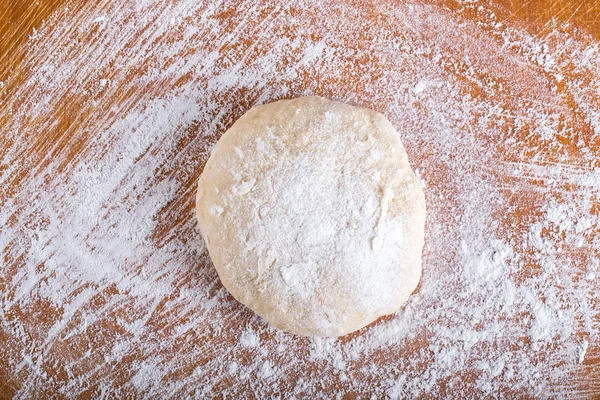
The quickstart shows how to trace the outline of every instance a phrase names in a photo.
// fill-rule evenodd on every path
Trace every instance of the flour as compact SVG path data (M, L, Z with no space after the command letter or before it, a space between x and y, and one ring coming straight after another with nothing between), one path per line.
M600 50L597 42L577 29L556 24L538 36L527 32L478 2L458 2L454 11L417 2L406 5L375 5L369 10L339 4L314 7L303 2L275 5L239 4L144 1L131 5L119 0L100 10L90 3L73 10L60 9L26 43L23 67L3 82L0 94L0 261L1 370L8 371L7 385L19 399L61 393L68 397L205 397L221 392L230 397L253 396L312 397L351 393L399 398L456 396L593 398L600 395L598 367L600 245L598 204L600 167L597 156L600 145ZM428 215L422 286L399 313L342 340L308 340L276 332L226 294L209 260L192 212L195 182L218 136L254 104L313 93L383 112L400 131L411 162L426 185ZM55 126L60 115L69 115L70 128ZM66 134L46 144L46 134L66 130ZM477 25L466 18L477 14Z

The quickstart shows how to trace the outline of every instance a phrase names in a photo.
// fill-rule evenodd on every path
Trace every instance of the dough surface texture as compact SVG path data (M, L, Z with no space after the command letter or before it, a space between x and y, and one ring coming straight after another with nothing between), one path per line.
M421 185L410 168L407 155L396 131L388 120L378 112L312 96L276 102L252 108L236 122L217 142L199 180L196 202L197 218L211 258L225 288L237 299L277 328L300 335L336 337L358 330L384 315L397 312L417 286L421 275L421 254L424 242L425 200Z

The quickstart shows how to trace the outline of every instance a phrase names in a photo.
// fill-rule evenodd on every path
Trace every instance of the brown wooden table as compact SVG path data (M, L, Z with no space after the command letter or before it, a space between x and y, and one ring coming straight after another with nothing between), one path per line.
M122 322L132 324L140 318L156 338L172 338L175 332L164 317L178 318L182 325L189 322L190 312L182 302L168 309L165 304L185 294L184 283L173 293L164 293L160 303L147 305L153 312L147 313L143 306L114 304L115 299L126 302L127 298L116 285L102 286L90 284L76 288L76 296L88 290L93 292L83 306L88 313L75 310L58 333L60 340L49 338L49 330L62 314L49 301L32 299L26 307L13 306L4 313L5 327L18 322L29 329L18 337L0 326L0 398L9 398L26 386L38 381L32 376L44 376L45 385L23 392L37 398L70 398L69 393L55 393L56 384L85 378L76 385L85 388L77 393L80 398L95 398L112 388L97 386L108 376L119 388L121 396L134 398L141 394L129 383L135 378L130 371L143 369L143 359L137 360L135 348L119 363L105 362L105 354L122 334L129 346L145 348L118 328ZM94 86L85 82L66 81L74 86L80 85L85 91L66 91L64 98L56 99L49 113L32 119L20 126L29 127L18 137L0 137L0 157L6 156L5 150L16 140L29 144L18 156L18 168L10 170L0 163L0 176L5 173L9 183L0 192L0 204L20 193L23 183L49 165L52 157L63 160L53 173L60 177L37 175L52 182L61 180L60 173L67 181L77 166L90 162L81 157L94 133L92 120L112 121L134 110L137 105L163 89L160 85L152 85L140 90L138 86L130 85L128 81L156 66L149 63L131 66L127 72L112 70L113 65L105 65L94 79L100 83ZM54 27L63 27L67 35L78 26L77 16L84 10L95 10L102 24L102 11L121 7L128 2L49 0L30 1L4 0L0 4L0 82L7 82L0 87L0 109L10 104L11 109L0 111L0 128L13 124L16 118L27 119L27 115L19 115L20 105L10 101L16 91L26 103L32 101L25 93L31 73L43 64L44 54L38 50L49 44L43 39ZM568 23L600 42L600 1L538 0L521 1L497 0L486 4L508 24L522 28L536 35L544 35L562 23ZM159 249L176 236L189 234L194 228L192 199L196 180L200 170L180 171L168 164L156 171L157 181L181 172L183 183L172 203L155 213L159 221L153 239ZM171 353L185 353L189 347L202 348L208 340L210 346L200 352L206 358L182 365L167 376L169 381L193 375L195 366L220 362L214 351L233 337L204 326L202 335L196 337L192 331L174 340L165 340L166 346L156 344L157 353L163 357ZM0 275L0 293L12 300L16 295L11 279L24 269L28 239L26 231L18 231L18 237L6 239L9 244L2 256L4 275ZM600 398L600 348L597 343L590 343L583 368L577 381L567 382L569 397ZM236 102L223 118L214 110L210 112L220 133L258 99L258 95L249 96L232 88L224 101ZM461 18L477 22L483 17L477 10L450 0L440 0L429 3L461 14ZM48 339L56 341L46 352L50 361L17 359L28 347L45 346ZM186 134L179 143L171 144L172 150L182 152L190 146L198 128L204 126L202 121L189 121ZM95 45L98 27L79 34L79 41L68 48L76 58L78 49ZM574 111L570 118L582 127L582 137L591 138L589 148L600 153L599 141L592 138L595 134L577 112L573 103ZM231 313L232 318L221 329L236 329L240 321L255 320L251 312L240 307ZM200 277L198 272L189 271L177 278L183 282L201 280L207 288L216 278L214 271ZM14 226L30 205L20 202L5 226ZM205 396L216 395L222 390L236 384L231 378L223 378ZM162 85L176 88L188 79L189 75L175 77L166 76ZM528 393L511 389L508 381L496 395L528 397ZM330 395L345 384L339 380L322 391ZM440 393L457 398L461 396L461 390L443 388ZM75 17L57 20L51 17L58 9ZM223 9L221 16L235 15L235 5ZM259 19L246 21L251 31L263 22ZM369 2L357 1L355 7L369 10ZM168 47L172 37L154 39ZM188 262L198 254L191 252L180 257ZM71 364L69 372L61 366L61 357ZM416 352L423 343L416 340L410 344ZM218 300L220 285L209 290ZM310 77L299 77L302 84L311 85ZM171 391L178 397L187 392L182 388ZM96 98L100 108L91 107L90 100ZM294 387L283 381L281 391ZM465 382L474 381L476 376L463 376ZM86 316L95 315L96 320L85 323ZM45 29L40 39L33 30ZM146 21L149 29L155 29L154 21ZM227 43L231 47L247 45L243 43ZM10 231L0 227L0 237ZM600 96L587 101L599 104ZM23 368L24 361L35 367ZM106 82L121 84L105 87ZM240 358L253 357L250 352ZM205 253L201 262L208 263ZM153 379L150 371L145 379ZM102 98L105 89L109 98ZM23 104L25 110L32 105Z

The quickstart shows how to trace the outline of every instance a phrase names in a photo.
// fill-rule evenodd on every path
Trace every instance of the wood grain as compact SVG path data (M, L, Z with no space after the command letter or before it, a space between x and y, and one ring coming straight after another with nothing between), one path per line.
M101 119L108 124L134 111L145 99L183 85L192 73L176 78L167 77L164 81L141 90L139 85L122 79L119 88L97 86L99 78L110 79L119 75L133 78L155 67L149 60L147 64L129 65L127 71L113 71L110 64L102 65L98 74L83 82L67 81L75 89L59 100L50 113L28 123L31 130L23 132L19 139L30 144L19 156L21 162L0 194L1 203L19 193L25 181L37 171L41 171L59 154L62 161L55 173L68 177L85 159L81 156L91 147L94 125L89 120ZM32 2L21 0L5 0L0 5L0 82L10 79L10 87L0 85L0 107L8 103L8 94L18 91L34 70L43 64L41 60L28 58L27 43L34 29L39 30L54 12L66 6L72 8L74 14L84 8L98 12L116 7L105 1L81 3L56 0ZM96 369L103 361L102 354L119 335L128 336L128 332L119 329L120 321L129 319L130 305L119 305L119 287L91 287L95 292L86 308L101 310L113 309L112 314L103 314L102 328L90 328L81 334L57 342L51 351L63 354L73 354L73 368L87 374L87 389L78 395L82 398L98 397L99 389L93 384L109 374L127 392L129 383L133 377L131 371L119 371L119 364ZM552 30L556 21L572 25L600 40L600 1L535 0L523 2L512 0L498 0L489 5L504 20L540 36ZM174 232L192 232L190 215L194 205L188 200L193 194L199 171L178 171L169 164L156 171L154 179L157 185L174 174L181 174L182 190L176 199L158 211L160 223L153 236L158 248L172 239ZM262 95L259 91L248 93L241 89L228 91L223 100L234 104L223 117L219 110L210 110L205 120L218 125L223 131ZM599 376L600 354L599 346L591 346L586 357L584 379L568 383L572 395L591 398L600 396ZM199 146L194 141L198 131L206 127L207 122L190 121L176 143L165 142L163 148L179 157L189 157ZM567 100L572 109L571 122L579 133L564 140L566 149L570 140L584 140L589 148L600 152L600 142L587 120L579 114L575 100ZM0 360L0 398L10 398L30 382L27 374L14 373L6 360ZM40 300L32 308L12 311L11 318L18 319L28 326L42 326L55 317L47 302ZM174 329L139 305L133 305L136 315L144 315L155 333L154 339L171 337ZM7 270L15 273L23 266L25 254L17 252L19 238L14 238L14 253L3 255ZM58 381L67 381L72 373L55 364L38 364L39 369ZM256 20L226 27L230 30L247 29L250 35L258 29L260 20L275 24L273 16L266 11ZM206 282L207 288L215 277L212 271L206 276L192 270L176 277L183 282L194 280ZM160 354L184 352L189 343L185 337L160 350ZM337 83L318 81L327 88L336 84L347 84L357 93L368 96L368 88L356 83L341 80ZM79 36L80 41L95 46L102 34L91 28ZM146 306L153 311L166 310L165 304L176 300L179 292L164 295L159 303ZM223 43L222 49L242 47L244 56L255 57L251 43ZM189 363L169 375L173 380L191 373L194 363ZM73 25L61 26L62 21L51 20L51 24L64 29L66 35L77 29L76 21L70 21ZM524 132L520 138L525 149L540 149ZM9 124L18 107L0 115L0 124ZM219 15L224 22L234 18L237 10L233 6ZM474 10L461 11L466 19L476 22L482 17ZM232 316L250 320L253 316L248 310L238 309ZM55 395L49 387L30 392L39 397ZM83 313L75 312L67 327L74 327L81 322ZM12 143L7 139L1 139L0 157L4 156ZM12 344L9 334L0 330L0 346ZM215 386L214 391L236 384L226 377ZM461 6L453 1L438 1L442 6L457 11ZM28 206L24 201L8 223L13 223ZM91 99L98 99L100 109L80 106ZM210 327L204 327L203 337L218 341ZM102 64L93 56L105 54L100 51L92 53L88 62ZM9 281L0 281L0 292L8 291ZM444 394L456 397L459 392L445 387ZM185 323L186 304L177 304ZM527 214L528 210L518 210L514 216L516 220ZM542 149L550 160L557 155L550 149ZM506 388L501 394L514 397L520 395ZM217 356L205 348L206 361ZM37 332L33 327L27 334L35 341ZM99 346L91 351L88 344L95 340ZM482 94L474 85L472 93L476 98ZM203 347L203 342L195 337L194 346ZM419 349L422 344L416 339L411 348ZM105 94L112 100L107 103L100 100ZM475 376L464 376L465 381L475 381ZM121 194L123 198L114 197L115 202L125 199L128 194ZM182 257L188 261L194 255L186 253ZM582 255L581 267L590 255ZM308 86L312 83L307 79L299 84ZM577 159L577 149L572 148L573 158ZM333 394L337 387L330 387L326 391ZM511 150L505 148L509 164ZM141 44L147 44L153 39L149 36ZM223 324L235 325L235 318ZM292 387L294 376L286 383ZM83 133L73 139L75 131ZM382 360L390 355L380 354ZM99 47L111 44L102 42ZM88 288L78 288L82 293ZM215 294L219 288L211 288ZM4 172L0 164L0 175Z
M40 1L39 2L19 0L8 0L0 3L0 81L4 81L10 72L15 70L22 60L24 53L18 49L29 37L34 29L39 28L40 24L59 7L68 3L64 0Z
M590 33L596 38L600 39L600 2L591 0L574 1L562 0L529 0L525 1L511 0L497 0L493 2L506 18L526 24L529 28L541 33L550 28L550 22L554 20L562 22L568 22ZM28 38L34 29L38 29L43 21L59 7L70 4L69 0L46 0L38 1L16 0L4 0L0 5L0 81L5 80L10 71L14 71L22 60L23 52L18 49ZM452 7L454 3L448 2L448 6Z

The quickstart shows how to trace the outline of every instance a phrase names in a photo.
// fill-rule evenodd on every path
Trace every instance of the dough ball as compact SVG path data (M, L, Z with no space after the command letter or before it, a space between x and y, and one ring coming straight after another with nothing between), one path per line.
M197 194L197 217L212 260L224 286L237 300L249 307L275 327L304 336L341 336L362 328L381 316L396 312L417 286L421 273L421 255L424 239L425 203L422 188L409 165L407 155L393 126L380 113L317 97L303 97L254 107L239 119L218 141L202 173Z

